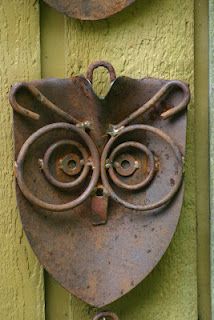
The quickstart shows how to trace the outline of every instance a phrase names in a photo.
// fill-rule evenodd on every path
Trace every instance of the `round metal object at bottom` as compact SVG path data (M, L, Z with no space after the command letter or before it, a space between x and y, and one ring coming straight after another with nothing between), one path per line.
M101 312L96 315L95 316L93 319L94 320L105 320L103 319L110 320L119 320L118 316L114 313L112 312L104 311L102 312Z
M113 15L122 10L133 3L136 0L116 0L118 1L112 0L86 0L88 1L82 0L43 0L48 4L57 10L71 17L76 18L82 20L98 20L106 18Z

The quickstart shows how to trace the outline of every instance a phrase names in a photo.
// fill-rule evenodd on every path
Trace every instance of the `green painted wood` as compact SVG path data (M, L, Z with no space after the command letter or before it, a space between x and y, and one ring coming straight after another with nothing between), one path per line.
M209 206L209 160L208 156L209 152L208 123L208 43L208 1L197 0L195 3L195 42L194 59L195 79L194 83L195 89L195 107L196 111L195 126L196 155L195 159L196 169L196 196L197 218L197 252L198 256L197 261L198 295L198 316L200 320L206 320L211 318L210 279L210 239Z
M137 0L136 4L119 14L107 20L96 22L82 22L64 17L48 7L41 2L41 55L42 77L56 76L60 77L84 73L88 64L93 60L104 59L111 61L119 74L129 75L133 77L152 76L183 79L191 83L192 99L188 120L188 140L186 166L186 188L184 205L181 219L174 239L163 259L147 279L129 294L109 307L120 315L121 319L153 319L157 320L192 319L209 320L210 316L208 249L209 234L208 227L207 110L207 63L206 59L207 45L207 0L180 0L176 2L169 0L157 1ZM38 2L33 0L10 1L2 0L0 6L0 99L1 109L0 118L2 143L0 147L0 158L3 168L0 172L0 202L1 206L0 225L0 253L1 259L0 272L1 276L0 289L0 319L35 319L44 320L43 273L26 240L19 220L12 181L12 146L11 113L7 99L7 92L10 84L22 79L40 79L40 43ZM96 311L70 295L46 273L46 320L90 320ZM210 123L211 141L210 145L211 159L211 208L214 208L214 172L212 171L214 159L213 127L214 119L214 71L214 1L210 0ZM95 88L98 93L107 92L107 73L98 71L95 77ZM212 248L214 243L213 232L213 212L211 218ZM214 249L211 250L212 262L211 267L213 272ZM196 238L196 213L198 225ZM211 276L212 288L214 288L214 280ZM211 307L214 308L214 298Z
M171 79L175 78L187 81L191 86L192 98L189 110L188 121L186 166L186 188L184 204L180 222L175 237L163 259L151 274L135 289L126 296L108 307L119 314L121 320L135 320L150 319L163 320L197 319L198 314L197 305L196 208L196 197L195 126L194 87L194 0L181 1L168 0L158 1L138 0L134 5L108 20L93 22L83 22L64 17L46 6L42 5L42 60L45 64L45 59L54 63L47 62L42 70L45 77L54 76L66 76L85 73L88 64L93 61L99 59L109 60L115 67L118 74L128 75L134 77L153 76ZM47 320L90 320L96 311L70 295L47 275L46 280L46 314ZM95 87L98 93L106 91L107 87L107 74L97 71L96 76ZM56 39L51 39L47 36L51 32L56 32ZM56 59L55 47L57 42L60 52ZM50 24L52 29L48 29Z
M161 319L196 319L197 313L196 245L195 202L195 167L192 163L195 154L194 133L194 89L193 85L194 75L194 18L193 14L194 4L193 0L181 1L163 0L165 1L138 1L132 6L120 14L107 20L93 23L84 23L67 18L66 30L67 44L65 57L67 75L84 72L91 61L99 59L109 60L116 67L116 73L138 78L145 76L184 80L190 83L192 94L192 102L189 110L186 164L186 194L181 218L176 235L169 249L160 263L151 274L136 289L109 307L118 314L122 320ZM88 314L88 307L72 298L70 306L74 320L79 319L91 319L92 309ZM94 83L99 92L104 89L106 81L102 77Z
M209 60L209 108L210 124L209 128L210 138L210 207L211 211L210 216L211 226L211 279L212 313L212 319L214 319L214 1L210 0L209 3Z
M8 98L8 92L12 83L19 81L40 78L40 44L39 21L39 7L35 0L0 0L0 111L0 134L1 138L0 153L0 234L0 319L9 320L45 320L44 301L43 270L37 261L26 239L21 225L16 203L13 172L13 150L12 127L12 111L9 105Z

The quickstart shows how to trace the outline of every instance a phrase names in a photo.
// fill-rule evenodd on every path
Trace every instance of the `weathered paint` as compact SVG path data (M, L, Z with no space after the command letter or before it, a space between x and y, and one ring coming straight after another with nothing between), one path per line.
M210 44L209 49L209 108L210 124L209 128L210 140L210 217L211 225L210 223L211 239L211 293L212 301L211 299L212 309L212 319L214 319L214 1L210 0L209 3L209 41Z
M210 295L210 261L209 250L210 246L209 231L209 164L208 151L209 147L208 132L208 1L197 0L195 3L195 37L194 61L195 79L194 83L195 89L195 111L196 109L195 126L196 152L195 160L196 168L196 197L197 219L197 272L198 294L198 319L203 320L210 319L211 314Z
M94 60L103 59L111 62L116 68L117 74L129 75L133 77L153 76L172 79L177 78L191 83L192 99L188 117L187 158L186 163L186 188L185 199L180 222L174 239L161 262L147 279L130 293L109 307L120 316L121 320L161 319L179 319L186 320L197 319L197 286L196 241L195 156L194 123L195 119L194 114L194 6L194 0L181 1L168 0L158 1L139 0L129 8L108 20L96 22L82 22L64 17L42 4L41 24L42 28L42 73L44 77L72 75L84 73L88 64ZM75 320L90 320L95 311L68 294L53 280L47 275L46 280L46 314L48 320L64 319ZM97 92L106 92L107 88L106 73L101 73L97 70L95 85Z
M14 1L0 0L0 111L0 134L1 138L0 155L0 161L1 165L0 174L0 276L0 319L10 320L14 319L19 320L42 320L45 318L44 313L44 304L43 271L32 252L24 235L16 206L15 192L13 181L13 152L12 129L12 113L8 101L8 91L11 84L21 79L32 79L40 77L40 55L39 32L39 11L38 4L33 0L12 0Z
M118 74L122 73L133 77L152 76L183 79L190 82L193 92L194 68L194 34L193 29L194 19L193 15L194 9L198 15L198 31L201 25L200 13L207 1L195 0L195 7L193 0L182 1L166 0L161 1L137 0L134 6L107 20L91 23L79 22L66 18L41 4L42 76L62 76L84 72L88 63L99 58L106 59L115 64ZM0 272L1 276L0 289L0 318L7 320L14 319L44 319L43 306L43 291L42 272L24 237L17 212L12 182L12 148L11 113L7 100L7 92L10 84L23 79L35 79L40 77L39 44L39 22L38 3L34 0L1 0L0 5L0 98L1 111L0 116L2 142L0 149L1 168L0 175L0 201L1 205L0 226L0 253L1 261ZM206 167L206 148L198 146L196 150L200 150L200 159L196 161L194 134L194 106L197 108L196 118L197 128L202 133L195 136L202 143L207 140L206 129L206 114L203 97L207 94L201 75L207 48L195 45L197 51L202 53L195 61L195 74L196 104L194 105L194 95L190 106L186 172L186 196L181 220L175 237L168 251L159 265L147 279L127 296L121 299L110 307L124 319L191 319L197 319L196 225L196 202L195 183L196 179L195 168L201 172L198 176L197 191L202 193L197 199L198 212L199 216L198 259L202 261L198 266L199 310L200 319L209 320L209 299L207 257L207 224L202 221L207 216ZM51 320L81 320L91 319L95 311L71 296L46 274L46 319ZM210 39L214 39L214 2L210 0ZM106 73L94 83L98 92L106 90ZM210 71L214 68L213 41L210 51ZM204 33L197 39L197 29L195 41L204 42ZM210 102L214 101L213 90L210 90ZM214 75L213 70L210 77L212 86ZM213 191L213 173L210 185ZM213 146L212 142L210 154L214 154ZM213 166L214 155L211 160L211 169ZM199 178L202 179L201 188ZM202 269L206 265L206 272ZM214 279L211 284L214 288Z

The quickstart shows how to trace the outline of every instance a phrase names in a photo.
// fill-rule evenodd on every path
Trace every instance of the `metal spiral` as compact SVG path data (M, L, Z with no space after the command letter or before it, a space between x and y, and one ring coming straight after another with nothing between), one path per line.
M71 209L79 205L88 198L91 193L96 189L98 181L107 195L122 205L130 209L144 211L158 208L168 203L177 192L182 182L183 174L183 165L182 154L171 138L164 132L157 128L145 125L130 125L135 121L176 89L182 91L183 95L180 102L160 115L165 120L186 109L190 99L189 87L181 81L173 80L165 83L149 100L118 123L114 125L110 124L106 134L111 136L102 152L101 161L95 144L84 129L92 127L90 121L82 122L63 110L46 97L40 90L33 85L24 82L15 85L11 90L10 101L14 111L28 119L38 121L41 115L21 105L17 98L17 94L24 90L39 103L43 105L45 112L54 114L69 123L55 123L43 127L31 135L23 145L16 161L16 172L17 182L24 196L33 204L44 209L54 211L63 211ZM55 204L44 201L33 192L26 183L24 176L24 165L28 155L30 147L45 134L50 133L55 130L64 130L75 133L76 138L65 136L57 140L52 139L50 144L39 159L40 168L46 181L44 182L47 187L47 182L59 191L58 202L68 198L67 193L61 196L62 191L69 191L81 187L82 194L73 193L74 200L61 204ZM159 156L143 140L142 136L135 139L135 131L153 134L169 146L175 159L177 170L174 174L172 185L168 193L152 202L149 198L139 204L134 204L122 198L125 193L125 199L130 198L130 194L134 193L138 199L137 191L143 195L142 191L145 187L145 194L152 185L156 183L156 179L161 170L159 166ZM86 78L92 85L93 79L93 73L95 69L102 66L108 70L111 84L116 80L116 74L112 65L104 61L99 61L89 65ZM138 160L132 155L137 152L146 157L146 171ZM57 165L58 175L52 170L54 160ZM142 176L139 183L133 178L137 173ZM50 202L56 195L56 191L51 193ZM55 157L63 150L61 157ZM83 186L88 183L86 190ZM58 178L63 175L63 180ZM36 190L36 185L32 189ZM32 167L27 169L31 171Z
M95 145L88 134L83 130L73 125L65 123L54 123L41 128L30 136L23 145L16 161L16 176L18 185L26 199L28 199L32 204L44 209L52 211L63 211L71 209L79 205L88 198L98 181L100 170L100 163L98 151ZM64 139L51 144L44 154L43 159L39 159L40 167L43 172L45 177L50 184L60 189L71 189L76 187L83 183L91 171L92 171L90 181L87 187L79 197L67 203L61 204L56 204L48 203L40 199L31 192L24 180L24 166L30 147L47 133L52 134L57 130L61 131L64 130L68 133L75 133L80 139L82 142ZM61 173L66 176L66 181L70 177L74 177L74 181L68 182L60 181L54 175L51 169L51 161L57 161L54 157L54 153L58 155L58 163L57 170L61 170ZM61 155L59 155L59 149L65 147L65 152ZM73 152L69 151L69 148L72 148Z
M109 175L112 181L119 187L128 190L138 190L142 188L148 184L152 179L155 173L155 163L153 155L151 151L147 147L142 144L138 142L132 141L128 141L118 145L112 152L109 157L109 161L112 165L109 168ZM131 148L139 150L144 153L148 157L149 163L149 172L146 178L139 183L135 184L128 184L121 181L117 176L116 172L123 176L132 176L135 171L139 168L139 163L128 153L122 154L122 157L120 157L120 162L114 161L117 155L121 153L124 149L130 151Z
M122 205L130 209L145 211L158 208L166 204L171 200L178 190L182 182L183 172L183 167L182 154L171 138L161 130L151 126L143 125L133 125L125 128L120 131L117 136L110 138L103 151L101 162L101 170L102 182L110 197ZM154 135L165 142L170 148L174 155L176 166L176 172L175 176L176 178L169 192L156 202L144 205L131 203L122 199L114 190L114 186L130 191L136 191L144 188L155 182L155 174L158 169L159 163L158 155L153 154L151 150L141 142L137 141L129 141L123 142L124 137L127 133L133 136L138 130L148 134L149 133ZM131 177L135 170L139 169L137 163L133 163L132 157L130 153L131 148L138 149L145 154L148 163L146 177L139 183L131 185L120 180L119 176L125 176L121 170L123 161L129 162L127 170L129 174L127 174ZM122 157L119 161L115 161L115 159L125 149L126 153L122 153ZM127 157L127 149L128 151L128 159Z
M49 147L45 154L41 164L42 165L42 169L48 181L55 186L62 189L70 189L75 187L82 183L87 176L89 172L90 168L90 163L88 162L89 156L87 150L80 143L70 140L62 140L57 142ZM65 147L70 148L75 147L76 152L69 152L60 159L59 164L59 169L67 175L70 176L78 176L74 181L68 182L62 182L56 179L51 172L50 165L51 159L55 152L57 153L58 149Z

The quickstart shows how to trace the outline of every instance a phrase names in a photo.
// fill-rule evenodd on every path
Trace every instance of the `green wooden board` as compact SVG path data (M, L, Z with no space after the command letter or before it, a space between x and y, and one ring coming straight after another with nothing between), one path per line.
M1 0L0 3L0 134L1 138L0 151L0 161L1 165L0 174L0 281L0 319L9 320L45 320L44 299L43 271L32 251L24 235L17 209L13 179L13 151L12 128L12 111L9 105L8 98L8 92L12 83L25 79L27 80L31 79L40 78L40 40L39 17L39 5L33 0L13 1Z
M163 1L138 1L132 6L123 12L105 21L89 22L83 22L64 17L45 5L41 6L42 72L43 77L58 76L66 76L84 73L89 63L95 60L102 59L109 60L115 67L118 75L126 75L139 78L145 76L150 76L185 80L191 84L192 98L188 118L188 128L186 166L186 188L184 204L180 222L174 239L169 249L160 263L146 280L129 294L108 307L117 313L121 320L164 320L193 320L197 319L197 287L196 208L195 185L196 181L195 162L195 141L194 74L194 0L178 1L175 6L174 0L165 0ZM48 320L90 320L96 311L70 295L55 282L51 277L46 276L46 314ZM98 70L95 76L95 88L98 93L107 92L108 82L107 74Z
M210 213L210 223L211 221L210 227L211 235L210 239L211 243L211 294L212 316L214 320L214 1L210 0L209 3L209 61L209 108L210 124L209 128L210 140Z
M13 180L13 152L11 112L7 98L8 89L12 83L22 80L38 79L42 77L61 77L84 73L89 63L99 59L109 60L115 67L118 75L125 75L138 78L145 76L184 80L190 83L192 96L188 117L188 122L185 189L185 198L180 222L175 236L167 252L159 264L146 280L130 293L108 307L119 315L121 320L197 320L210 320L209 261L208 154L208 107L207 35L208 1L194 0L161 0L136 0L135 4L126 10L106 20L93 22L82 22L67 18L40 2L40 11L38 2L34 0L11 1L1 0L0 5L0 128L2 140L0 147L0 158L3 169L0 170L0 276L0 319L9 320L90 320L96 311L70 295L55 282L49 275L45 274L45 290L43 284L43 271L32 252L23 233L16 205ZM214 70L214 1L210 0L210 106L211 198L211 233L214 234L214 153ZM98 94L106 92L108 88L108 78L106 73L99 70L95 72L94 87ZM211 250L212 260L212 271L214 271L214 251ZM44 311L44 293L45 295L46 315ZM214 277L212 276L212 286L214 289ZM214 248L213 235L211 239Z

